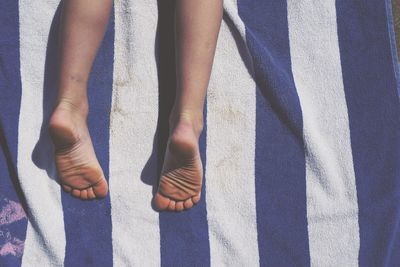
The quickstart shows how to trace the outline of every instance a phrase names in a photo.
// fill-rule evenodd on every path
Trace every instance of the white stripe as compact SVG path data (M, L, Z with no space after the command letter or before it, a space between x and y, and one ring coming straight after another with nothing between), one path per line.
M207 140L206 191L211 261L211 266L257 266L259 262L257 235L255 197L255 135L256 85L243 61L251 58L242 59L237 45L225 19L232 20L235 28L234 35L239 33L238 40L244 41L244 26L238 15L236 1L225 1L224 6L227 15L222 23L207 98Z
M155 55L155 40L157 24L157 1L115 1L115 33L114 56L114 73L110 135L110 177L109 181L111 204L113 252L113 260L114 266L160 266L160 249L159 216L151 207L152 187L141 180L151 177L156 178L157 167L156 156L152 161L153 166L148 169L150 177L141 177L142 172L152 152L154 135L156 130L158 113L158 82Z
M40 2L29 0L20 0L19 5L20 43L20 58L22 90L19 124L18 149L18 163L19 180L27 201L31 214L27 229L24 252L22 260L22 266L63 266L66 241L65 237L63 215L61 203L61 193L59 184L55 181L56 173L54 163L53 152L46 147L51 149L49 137L45 137L48 146L40 146L40 159L36 159L49 165L51 178L47 175L46 171L37 167L32 160L32 153L39 138L42 124L43 108L43 83L46 49L50 26L59 2L55 0L49 0Z
M319 0L315 1L301 0L288 0L288 21L292 70L302 109L306 159L307 211L311 266L358 266L359 236L357 197L353 164L348 116L343 83L337 30L335 0Z

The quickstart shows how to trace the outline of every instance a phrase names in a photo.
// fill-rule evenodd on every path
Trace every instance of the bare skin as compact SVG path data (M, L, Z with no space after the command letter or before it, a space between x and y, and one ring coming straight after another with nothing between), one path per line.
M180 211L191 208L195 204L199 202L203 175L198 142L203 126L203 106L210 75L219 30L222 18L222 0L178 0L176 14L177 73L178 89L174 107L170 119L170 134L158 190L153 199L157 209L161 211ZM50 120L49 129L55 148L56 164L62 187L76 197L83 199L101 198L107 196L108 186L94 151L86 121L88 112L87 83L93 61L105 32L113 0L65 0L62 13L59 81L58 103Z
M176 31L177 77L178 87L174 107L170 119L170 133L163 168L161 174L158 190L154 197L154 204L159 211L183 211L192 207L200 201L203 174L199 148L199 137L203 128L203 107L211 71L223 10L222 0L178 0L175 17L176 23Z
M55 161L61 184L64 190L76 197L84 200L105 197L109 189L101 167L96 157L86 122L88 113L87 84L90 71L96 54L104 35L112 5L112 0L64 0L62 12L60 32L60 48L59 87L57 103L49 122L49 131L55 147Z

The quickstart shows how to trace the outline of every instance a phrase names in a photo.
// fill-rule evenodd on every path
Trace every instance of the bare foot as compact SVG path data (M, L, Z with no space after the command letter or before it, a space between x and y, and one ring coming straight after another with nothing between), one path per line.
M158 190L154 198L154 204L158 210L178 211L182 211L186 209L190 209L193 205L198 203L200 199L203 172L198 143L199 135L195 130L191 122L181 120L177 125L170 136L168 144L163 167L160 179Z
M87 126L86 121L86 112L69 102L65 101L61 101L56 108L50 119L49 126L49 131L55 147L55 161L61 184L64 190L71 193L75 197L86 200L87 199L101 198L107 196L108 186L101 168L95 154Z

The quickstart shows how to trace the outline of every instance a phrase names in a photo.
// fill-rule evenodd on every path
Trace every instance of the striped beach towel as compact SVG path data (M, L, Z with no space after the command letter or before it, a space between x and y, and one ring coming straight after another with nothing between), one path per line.
M399 74L390 0L224 0L224 15L205 107L206 126L200 139L201 153L205 171L201 202L192 209L181 213L156 213L151 206L151 199L156 187L168 133L167 117L174 98L175 87L173 25L174 1L116 0L106 34L92 71L89 83L90 112L88 122L95 150L110 185L109 197L101 200L80 201L63 192L57 182L52 146L47 131L47 123L53 107L56 93L57 39L60 10L60 0L0 0L0 266L40 267L45 266L230 266L400 266L400 127Z

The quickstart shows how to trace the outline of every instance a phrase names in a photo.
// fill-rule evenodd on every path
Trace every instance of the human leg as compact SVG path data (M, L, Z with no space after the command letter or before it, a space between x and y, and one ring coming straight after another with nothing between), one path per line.
M62 187L76 197L83 199L90 199L107 196L108 187L103 172L96 157L86 122L88 113L87 84L90 72L95 56L103 38L108 22L109 15L112 7L112 0L63 0L60 30L59 64L58 75L59 80L57 102L49 123L49 131L55 147L55 162Z
M170 134L158 190L154 198L155 205L159 210L180 211L190 208L199 201L202 183L202 165L200 157L198 140L203 127L203 106L212 66L218 34L222 18L223 9L221 0L178 0L176 10L176 31L177 93L174 106L170 118Z

